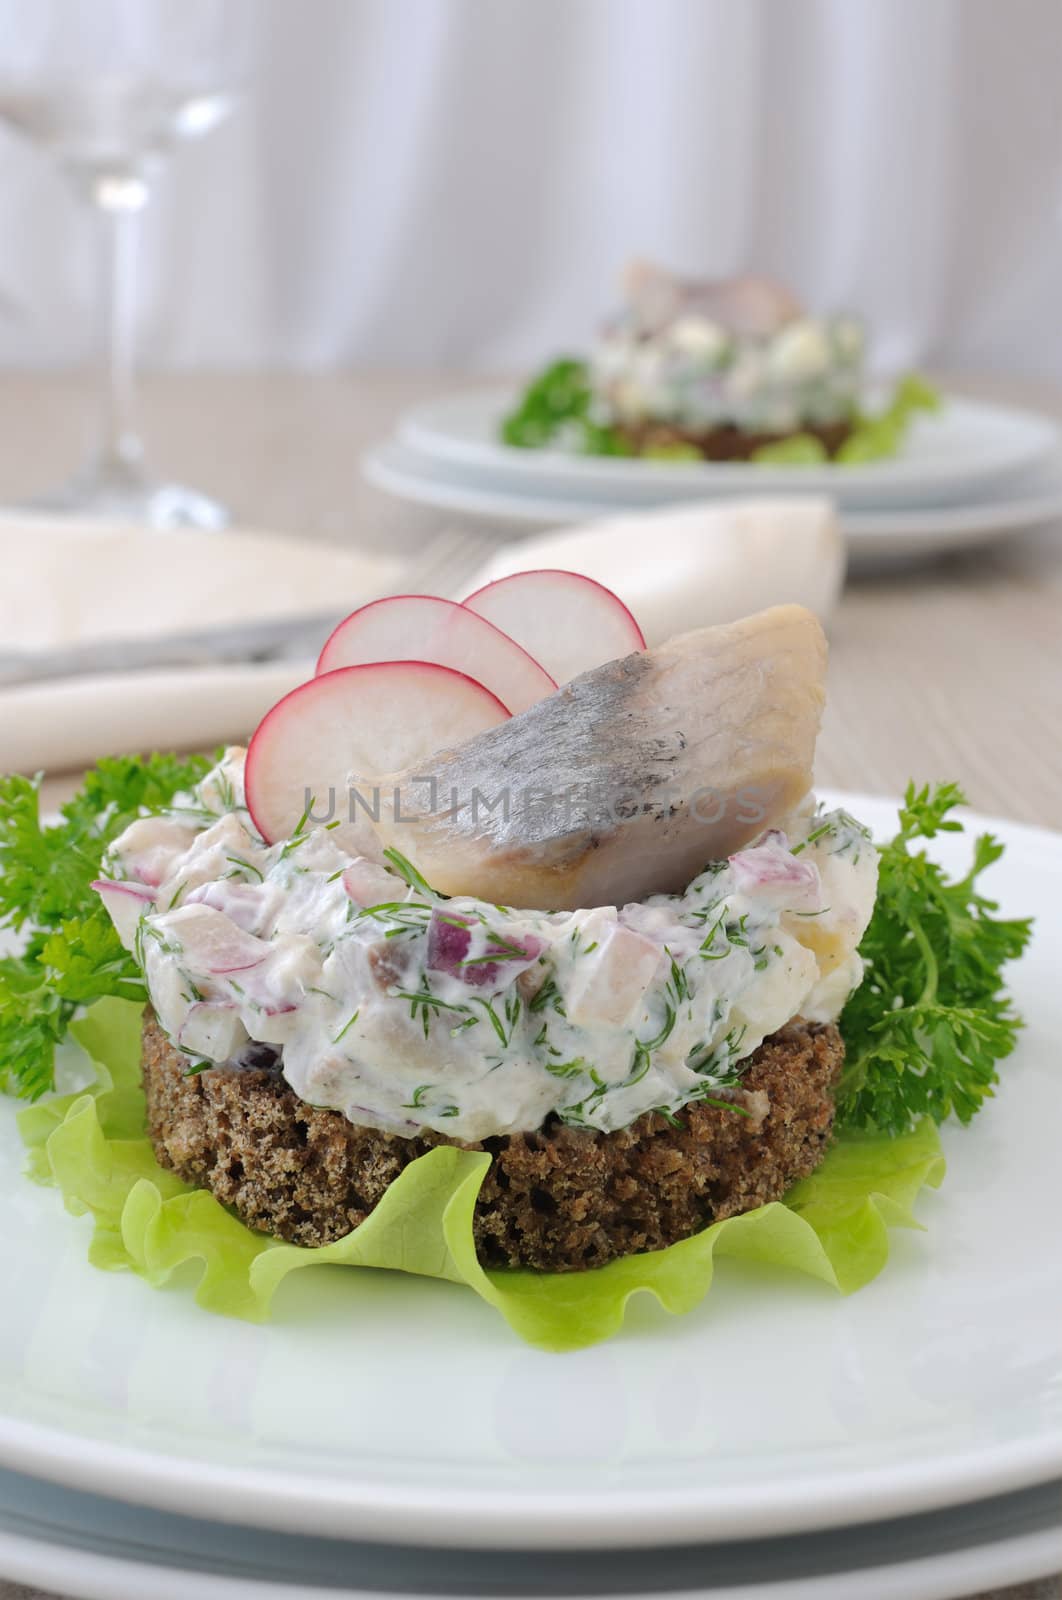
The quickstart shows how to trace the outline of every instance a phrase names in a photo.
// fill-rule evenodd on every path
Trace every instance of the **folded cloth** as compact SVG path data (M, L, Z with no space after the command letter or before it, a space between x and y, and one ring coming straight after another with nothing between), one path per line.
M0 636L5 651L54 649L102 639L141 637L291 615L352 609L360 602L393 587L401 570L399 563L372 555L278 535L236 531L222 535L191 530L162 534L127 525L9 517L0 519L0 551L5 555L5 576L0 592Z
M0 771L67 773L90 765L103 755L169 750L187 751L245 742L265 712L282 696L313 675L314 661L259 665L208 667L104 675L25 686L0 693Z
M17 558L7 564L14 581L0 593L0 613L10 648L46 648L107 636L154 633L299 611L342 609L400 585L400 567L373 557L301 541L253 534L153 536L139 530L48 523L33 529L0 522L0 540L17 541ZM580 572L615 588L637 617L651 644L688 629L736 618L778 602L800 601L826 620L843 582L843 546L833 508L826 499L804 498L725 502L623 515L506 544L452 597L459 599L498 576L527 568L557 567ZM106 754L162 749L186 750L246 739L270 705L313 673L312 661L151 671L44 683L0 692L0 771L72 771Z
M531 568L560 568L575 571L611 587L633 612L651 646L686 630L733 620L786 601L802 604L827 621L843 584L845 561L843 540L832 501L810 496L689 504L643 514L629 513L518 540L500 548L464 592L507 574Z

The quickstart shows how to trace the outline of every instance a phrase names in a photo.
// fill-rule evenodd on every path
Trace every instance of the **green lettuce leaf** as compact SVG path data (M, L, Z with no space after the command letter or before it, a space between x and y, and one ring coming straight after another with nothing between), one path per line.
M753 452L750 458L754 464L787 466L792 465L820 465L829 461L829 456L825 447L816 436L806 433L798 433L788 437L760 447Z
M833 458L837 465L859 465L891 458L900 453L909 429L918 413L940 410L941 402L938 392L918 373L910 373L899 380L885 408L874 414L863 414L854 419L850 433ZM819 465L832 459L819 439L811 434L799 433L756 449L751 456L753 463L767 465Z
M845 1294L859 1288L882 1271L888 1256L889 1227L919 1227L911 1208L923 1185L939 1186L945 1169L936 1130L930 1119L898 1137L848 1134L833 1147L819 1171L793 1188L784 1201L720 1222L663 1251L628 1258L580 1275L484 1271L477 1258L471 1230L475 1203L491 1158L486 1154L441 1146L409 1165L361 1227L332 1245L313 1250L289 1246L250 1231L208 1193L190 1188L158 1165L143 1131L143 1097L139 1084L140 1006L110 997L99 1002L70 1030L96 1066L96 1082L87 1090L31 1106L19 1115L19 1129L30 1152L30 1175L59 1188L68 1211L95 1220L89 1260L105 1270L130 1270L159 1287L187 1262L201 1263L196 1301L211 1312L258 1321L267 1319L273 1297L287 1276L301 1267L326 1264L385 1268L466 1285L497 1311L523 1340L546 1350L559 1351L586 1347L619 1331L630 1296L648 1291L668 1313L681 1314L697 1306L711 1287L716 1258L735 1258L809 1274Z

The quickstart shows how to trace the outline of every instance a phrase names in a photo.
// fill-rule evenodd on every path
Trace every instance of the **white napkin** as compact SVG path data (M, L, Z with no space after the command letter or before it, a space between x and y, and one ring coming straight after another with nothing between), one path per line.
M607 585L629 606L651 646L683 631L737 619L775 604L796 602L828 620L844 582L844 544L834 508L828 498L810 497L716 501L641 514L630 513L524 539L501 547L466 591L493 579L528 568L560 568L575 571Z
M13 651L57 648L105 638L149 636L302 613L342 612L370 596L388 590L402 569L396 562L359 552L265 533L245 532L208 533L195 531L160 533L123 525L9 517L0 520L0 555L5 576L0 587L0 648Z
M154 536L138 529L10 522L0 524L8 581L0 590L0 636L11 649L53 647L99 637L163 632L306 610L342 610L401 583L397 564L312 543L256 534ZM843 581L843 545L831 503L811 498L723 502L622 516L505 544L464 587L456 599L498 576L525 568L551 566L582 572L614 588L635 613L651 644L690 628L735 618L784 600L801 602L827 619ZM245 739L271 704L313 672L311 661L260 666L224 666L101 676L0 691L0 771L73 770L106 755L160 748L185 750Z
M402 569L399 563L360 552L265 533L156 533L137 526L11 517L0 519L0 557L5 577L0 585L0 644L4 650L44 650L99 640L186 631L297 614L340 613L394 586ZM312 673L312 662L113 674L0 690L0 771L72 770L90 763L102 755L166 748L187 750L245 738L273 702Z
M254 666L228 666L104 675L26 686L0 693L0 771L60 773L85 768L102 756L162 750L190 751L245 741L266 712L278 699L313 675L315 662L311 660Z

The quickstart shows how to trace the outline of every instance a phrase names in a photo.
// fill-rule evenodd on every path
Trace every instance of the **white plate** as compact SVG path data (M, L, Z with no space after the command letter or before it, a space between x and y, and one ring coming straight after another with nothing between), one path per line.
M493 1553L342 1543L175 1517L0 1472L0 1575L92 1600L311 1600L325 1597L511 1595L527 1600L558 1596L640 1596L662 1600L852 1600L932 1600L1049 1575L1062 1567L1062 1484L1050 1484L972 1506L846 1530L717 1546L631 1552Z
M852 568L930 558L956 550L978 546L1062 520L1062 467L1052 465L1014 486L962 505L921 510L839 511ZM633 502L624 508L604 500L545 497L517 490L482 487L450 477L448 469L395 440L379 446L363 458L363 472L371 484L401 499L492 526L513 536L615 516L618 509L640 510Z
M940 413L917 417L897 458L859 466L787 467L740 463L667 463L621 458L586 457L557 450L523 450L504 445L498 438L499 422L515 404L512 389L477 389L444 396L411 410L400 423L400 442L448 469L450 475L484 487L511 488L550 497L574 496L632 505L745 493L799 492L832 494L843 507L872 508L939 505L966 499L1035 467L1059 447L1059 429L1049 417L1030 411L947 396Z
M561 1357L527 1350L477 1297L455 1286L369 1272L307 1271L280 1294L275 1322L258 1328L198 1312L184 1287L160 1294L132 1276L100 1274L85 1263L88 1223L63 1215L54 1195L23 1180L12 1105L0 1107L0 1255L5 1305L0 1327L0 1465L171 1511L317 1535L468 1547L606 1548L739 1539L870 1521L979 1499L1062 1476L1062 1255L1058 1241L1058 1129L1062 1122L1060 930L1062 835L999 823L1008 854L991 876L1006 912L1037 914L1039 934L1013 979L1028 1025L996 1103L968 1129L946 1129L949 1179L919 1204L928 1232L894 1234L893 1260L879 1280L846 1301L814 1282L722 1263L714 1291L696 1313L672 1320L644 1297L632 1306L625 1331L608 1345ZM894 809L883 801L848 801L880 833L892 828ZM942 859L965 862L961 838L941 837Z

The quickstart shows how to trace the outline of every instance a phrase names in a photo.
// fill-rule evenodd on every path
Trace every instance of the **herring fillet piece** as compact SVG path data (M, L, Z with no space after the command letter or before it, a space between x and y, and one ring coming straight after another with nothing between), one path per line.
M819 621L803 607L786 604L730 624L688 632L653 650L629 655L586 673L528 710L456 749L441 751L418 770L372 780L385 798L377 825L378 836L408 857L436 889L512 906L566 910L639 900L654 892L679 892L711 861L727 857L795 807L811 788L814 751L825 697L826 642Z

